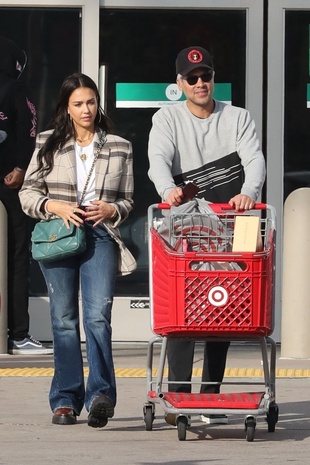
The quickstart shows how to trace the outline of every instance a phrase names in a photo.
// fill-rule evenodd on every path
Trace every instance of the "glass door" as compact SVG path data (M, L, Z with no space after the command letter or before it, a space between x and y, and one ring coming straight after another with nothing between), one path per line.
M214 59L215 71L216 91L220 92L220 85L228 90L228 98L233 104L246 107L247 16L246 9L147 9L118 9L102 8L100 12L100 65L104 68L106 104L107 112L114 122L118 134L132 141L134 151L135 199L135 207L122 230L122 235L138 262L138 270L127 277L120 278L117 284L117 295L148 296L147 209L149 205L161 201L147 175L148 167L147 147L152 116L161 104L155 101L132 101L131 88L137 89L151 85L155 93L160 86L175 83L175 59L181 49L191 45L200 45L209 50ZM144 100L152 100L146 95ZM120 89L124 91L120 97ZM223 94L217 98L223 99Z
M81 23L80 8L40 8L0 7L0 27L1 35L13 41L27 53L27 65L22 76L31 90L33 101L37 107L38 127L38 132L45 129L52 115L60 87L64 77L81 68ZM45 283L37 262L32 259L29 252L30 262L30 286L29 290L30 296L38 296L47 294ZM35 222L29 217L29 238Z
M276 308L275 308L277 336L279 339L282 307L282 274L283 210L284 202L289 194L296 189L310 186L309 180L310 168L308 153L310 112L309 99L310 74L309 69L309 41L310 7L309 0L271 0L268 6L268 94L267 117L267 201L275 207L277 212L277 236L276 267L277 265L275 296Z

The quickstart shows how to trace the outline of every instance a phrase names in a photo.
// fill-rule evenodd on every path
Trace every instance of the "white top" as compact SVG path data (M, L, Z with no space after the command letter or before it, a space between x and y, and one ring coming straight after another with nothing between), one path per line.
M77 193L78 203L79 203L87 178L93 162L94 156L94 146L93 142L87 146L82 147L76 143L75 144L76 163L77 175ZM95 169L94 169L90 178L84 198L83 203L84 206L91 205L91 201L96 200L95 193Z

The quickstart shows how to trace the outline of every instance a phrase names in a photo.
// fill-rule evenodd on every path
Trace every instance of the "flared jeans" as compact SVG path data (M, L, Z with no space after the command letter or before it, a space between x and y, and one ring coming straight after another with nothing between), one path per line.
M117 268L118 246L103 226L93 228L92 224L86 224L87 249L83 254L59 261L48 263L40 263L47 287L49 296L54 348L54 361L55 373L52 380L49 398L52 411L61 407L70 407L79 415L84 405L88 412L94 399L102 394L107 395L116 405L116 384L112 354L111 329L111 313ZM79 311L79 288L81 291L83 322L86 339L86 350L89 372L87 383L84 379L83 364L80 336Z

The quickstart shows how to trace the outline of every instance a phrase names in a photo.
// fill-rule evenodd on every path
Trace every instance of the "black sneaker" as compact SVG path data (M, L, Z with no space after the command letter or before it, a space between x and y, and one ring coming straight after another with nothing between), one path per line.
M46 347L40 342L36 340L31 336L27 336L27 337L20 341L15 340L11 339L8 340L8 353L15 355L36 355L53 354L53 350Z

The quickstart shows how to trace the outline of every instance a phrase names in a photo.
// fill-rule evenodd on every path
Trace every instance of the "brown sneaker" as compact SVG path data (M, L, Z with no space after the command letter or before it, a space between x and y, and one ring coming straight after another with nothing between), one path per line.
M178 415L173 413L165 413L164 420L165 418L166 423L172 426L176 427L177 425L177 420L179 416L184 416L182 415ZM189 428L191 425L191 417L190 415L183 415L185 416L187 417L187 427Z
M165 413L164 420L165 418L166 423L172 426L176 426L176 423L177 415L173 413Z

